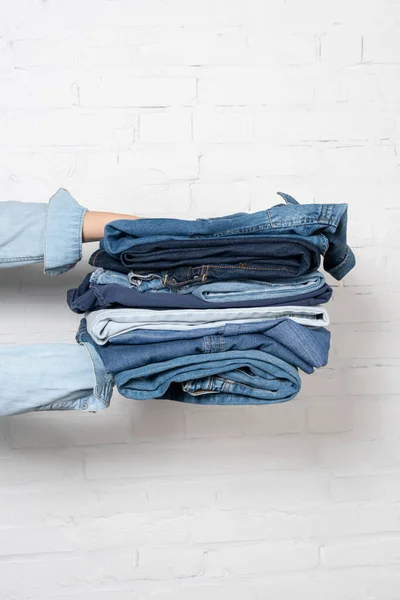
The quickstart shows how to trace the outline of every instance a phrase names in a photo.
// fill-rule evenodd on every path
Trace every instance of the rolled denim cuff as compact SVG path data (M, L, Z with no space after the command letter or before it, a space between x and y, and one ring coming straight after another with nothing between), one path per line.
M82 234L83 220L87 209L78 204L75 199L71 196L67 190L60 188L51 198L48 205L44 242L44 271L46 275L58 275L63 273L75 266L82 256Z
M325 257L324 264L324 269L333 277L337 280L343 279L354 267L356 263L355 255L354 254L350 247L347 247L345 257L334 267L328 268L325 263L327 262Z

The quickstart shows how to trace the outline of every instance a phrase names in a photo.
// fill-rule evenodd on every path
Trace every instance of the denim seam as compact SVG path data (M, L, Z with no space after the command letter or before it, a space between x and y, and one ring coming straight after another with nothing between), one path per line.
M336 268L335 266L334 269L343 266L351 257L351 256L350 252L347 252L342 259L340 259L339 263Z
M207 265L207 274L209 269L209 268L224 269L250 270L265 271L295 271L295 268L281 267L267 267L263 268L259 267L250 267L238 265L214 265L210 264L212 265Z
M346 263L351 257L351 255L349 251L343 260L342 260L338 266L339 267L341 267L346 264Z
M207 383L201 389L192 391L187 393L194 393L198 395L203 392L207 392L212 391L212 381L221 382L223 387L215 393L231 393L234 385L237 385L245 388L253 392L256 389L263 389L259 388L252 387L246 384L227 379L217 375L207 377ZM276 396L278 392L269 390L266 390L270 393ZM226 385L229 388L225 391L224 389ZM188 390L183 389L187 392Z
M119 273L115 273L113 282L107 281L107 277L104 272L98 275L92 279L92 277L91 276L90 282L98 285L121 285L129 289L125 284L126 284L126 277ZM103 283L104 279L106 279L105 283ZM132 289L132 284L129 284Z
M204 393L208 394L211 392L213 392L212 387L212 381L213 377L211 376L207 376L206 378L206 382L203 387L197 390L196 389L191 391L187 388L190 387L190 382L193 381L197 381L192 379L191 380L183 381L182 384L182 388L183 390L191 395L199 395Z
M335 272L341 269L346 264L350 257L350 254L343 259L334 267L330 269L329 273Z
M287 229L285 228L301 225L313 224L323 225L329 227L336 227L337 223L322 219L322 218L319 219L306 218L302 219L298 219L290 221L285 220L283 221L279 221L271 222L271 227L275 229L279 228L280 229Z
M198 396L205 393L210 393L206 390L208 389L193 390L189 391L188 389L183 386L182 387L183 391L191 395L192 396Z
M247 233L256 232L261 230L268 226L268 223L259 223L261 224L246 227L242 227L225 230L220 232L216 232L208 235L208 237L212 238L219 237L234 236L242 233ZM204 235L200 234L192 236L193 238L198 239L204 237ZM268 211L263 211L266 212Z
M327 204L322 206L321 214L321 218L324 218L328 220L330 224L333 224L336 228L342 215L339 218L339 214L336 218L332 215L333 211L333 205L329 204Z
M269 272L271 271L278 272L282 272L295 273L295 269L287 268L283 267L279 268L267 267L269 268L251 267L243 267L227 265L228 266L214 265L207 265L206 271L202 276L202 282L206 283L208 279L208 272L210 268L219 269L229 269L240 270ZM172 283L171 280L166 280L167 287L175 288L188 286L196 280L192 278L193 279L187 279L181 282L177 283Z
M341 270L346 264L351 257L350 251L349 253L348 251L346 256L342 259L339 262L336 266L331 268L329 271L330 274L336 273L336 272Z
M321 253L324 257L327 252L329 247L329 243L328 239L324 236L324 238L326 239L322 240L322 248L320 252L320 255Z
M103 253L105 252L103 250L99 250L98 252L94 254L94 258L92 262L92 266L97 266L97 263L96 262L98 257Z
M226 387L228 387L227 391L224 393L232 393L233 384L234 383L229 380L225 380L227 381L224 381L222 389L224 392L224 388L227 382L228 386Z
M207 270L202 276L202 281L206 281L208 274L210 268L217 269L233 269L237 270L258 271L263 271L261 272L270 271L278 271L280 272L285 271L290 273L295 272L295 268L281 267L268 267L264 268L260 267L249 267L230 265L208 265L203 267ZM186 280L172 285L172 287L181 287L194 279L188 279ZM166 279L171 286L171 280L168 281L168 273Z
M50 411L69 410L86 410L87 407L82 407L83 403L86 403L87 396L85 397L73 400L59 400L35 407L33 410L36 412ZM80 409L74 407L78 404ZM91 412L96 412L95 410Z
M100 292L98 287L92 286L90 286L90 287L99 301L101 301L104 305L103 309L104 308L108 307L112 307L112 303L108 302L101 292Z
M286 228L290 226L296 225L309 224L319 224L331 227L337 228L339 222L343 215L339 214L335 216L332 215L333 206L325 204L320 208L320 212L318 217L308 218L299 218L291 220L290 221L286 219L284 220L276 221L274 225L270 212L271 208L267 210L270 222L272 228Z
M83 313L87 311L91 310L91 306L89 306L79 298L75 300L74 300L71 306L72 306L72 310L77 310Z
M10 262L31 261L42 261L44 257L44 255L39 255L41 256L30 256L18 257L14 256L10 258L1 258L0 256L0 262Z
M219 379L224 381L224 383L226 382L231 385L229 385L229 392L231 392L233 385L238 385L247 389L251 390L258 389L263 389L261 388L257 388L249 386L243 383L236 382L228 379L222 379L224 378L218 376L214 376L215 379ZM272 394L276 395L279 392L270 391L272 390L266 390Z
M208 390L213 391L212 386L213 382L222 383L220 389L216 390L216 393L230 393L232 392L233 382L227 379L225 379L217 375L214 375L209 377L209 383Z

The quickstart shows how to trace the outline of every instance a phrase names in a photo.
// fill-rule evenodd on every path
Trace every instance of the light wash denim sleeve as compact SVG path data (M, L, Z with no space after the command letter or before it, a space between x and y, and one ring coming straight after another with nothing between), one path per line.
M0 346L0 417L33 411L50 410L70 410L97 411L107 408L110 402L114 379L107 373L101 360L91 344L36 344L21 346ZM61 274L71 268L82 258L82 224L86 209L79 205L66 190L60 189L50 200L49 204L10 202L0 202L0 268L26 265L44 261L44 272L49 275Z
M109 406L113 384L112 376L107 374L100 358L91 344L34 344L22 346L0 346L0 417L36 411L75 410L94 412L105 409Z
M61 274L72 268L82 258L82 229L84 216L87 209L78 204L74 198L65 189L59 189L50 200L48 204L15 202L0 202L0 268L20 266L38 262L44 262L44 272L48 275L56 275Z

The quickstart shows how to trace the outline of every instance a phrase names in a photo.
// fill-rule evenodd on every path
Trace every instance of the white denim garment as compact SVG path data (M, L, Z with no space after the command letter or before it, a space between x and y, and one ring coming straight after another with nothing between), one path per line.
M221 321L221 309L212 309L170 310L130 309L107 309L86 313L87 331L94 341L100 345L104 344L113 337L138 329L165 330L182 330L195 328L216 327L230 323L236 324L254 322L268 319L289 318L302 325L313 327L326 327L329 323L329 317L326 309L321 306L286 306L282 307L232 308L223 310L223 317Z
M113 380L106 372L100 358L90 344L78 345L73 341L71 344L35 344L23 346L0 346L0 416L40 410L79 410L96 411L107 407L111 399ZM27 265L43 261L45 275L58 275L70 270L82 257L82 226L86 209L78 204L66 190L60 189L47 203L0 202L0 269ZM0 279L7 276L3 271Z

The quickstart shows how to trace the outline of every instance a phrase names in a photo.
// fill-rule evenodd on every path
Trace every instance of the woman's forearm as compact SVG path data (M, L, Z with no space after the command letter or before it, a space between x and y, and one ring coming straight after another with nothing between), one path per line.
M131 215L116 213L89 211L85 213L82 232L82 242L90 242L99 241L104 235L104 229L107 224L113 221L121 219L131 219L129 220L137 219L138 217Z

